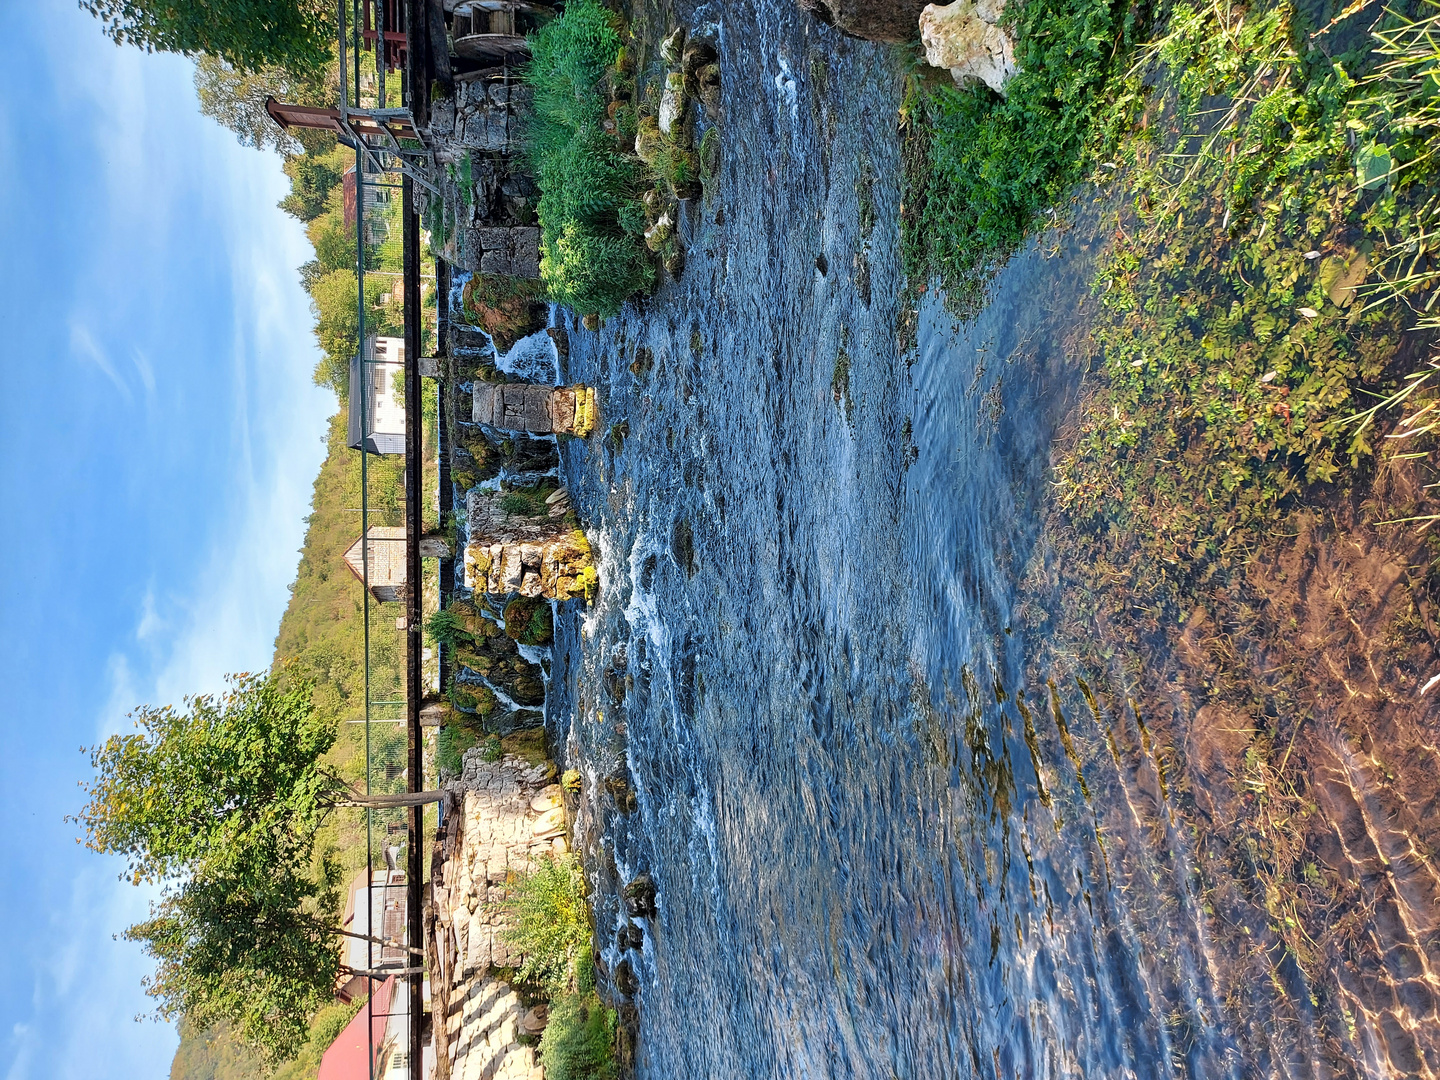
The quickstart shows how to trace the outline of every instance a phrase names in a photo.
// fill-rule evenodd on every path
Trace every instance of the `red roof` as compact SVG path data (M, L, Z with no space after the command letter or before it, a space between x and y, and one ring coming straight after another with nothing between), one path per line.
M396 978L392 975L385 980L323 1055L317 1080L370 1080L371 1066L368 1056L373 1051L377 1057L382 1047Z

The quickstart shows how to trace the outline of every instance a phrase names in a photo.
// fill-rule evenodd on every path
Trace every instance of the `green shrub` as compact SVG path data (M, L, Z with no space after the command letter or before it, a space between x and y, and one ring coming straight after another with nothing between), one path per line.
M547 644L553 638L553 617L549 602L540 599L520 598L510 602L504 609L505 632L511 638L523 644L537 646Z
M525 73L533 92L533 109L525 128L526 152L541 192L538 211L542 232L541 274L550 299L584 313L614 314L628 296L651 287L654 273L645 251L621 225L621 211L636 201L641 181L639 160L621 151L615 138L605 131L607 99L602 87L622 51L614 17L594 0L578 0L567 5L564 15L546 24L531 40L532 59Z
M615 236L574 222L552 228L547 223L542 243L541 272L552 300L575 310L607 317L617 312L624 300L635 293L648 292L654 281L654 269L644 249L633 236L626 235L621 231L617 209Z
M604 1006L596 994L592 992L585 994L567 994L552 1004L549 1019L540 1043L540 1058L547 1080L612 1080L617 1074L614 1053L616 1030L616 1013Z
M491 763L499 761L503 755L502 741L498 735L492 734L485 738L482 744L482 760Z
M471 635L466 631L463 620L459 614L451 608L435 612L426 623L426 630L436 643L451 646L467 644L471 641Z
M580 863L572 854L557 857L542 857L535 871L517 881L504 905L514 922L504 933L505 940L524 955L517 977L519 981L538 984L553 1000L576 986L579 962L590 963L590 920Z

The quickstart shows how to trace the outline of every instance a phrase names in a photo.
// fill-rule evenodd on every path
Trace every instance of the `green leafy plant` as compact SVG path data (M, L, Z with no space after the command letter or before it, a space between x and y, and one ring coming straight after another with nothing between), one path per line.
M546 514L545 498L549 493L542 490L518 489L505 493L500 500L500 507L507 514L518 516L541 516Z
M270 0L238 0L218 6L194 0L83 0L82 7L100 19L106 33L120 44L132 44L146 50L219 57L240 71L253 72L272 64L307 73L322 67L329 61L334 33L334 7L316 0L304 0L275 3Z
M902 250L907 274L916 286L933 275L958 296L972 290L977 275L1015 249L1040 213L1060 203L1086 172L1101 121L1128 90L1115 85L1117 71L1136 32L1136 8L1121 0L1033 0L1023 5L1011 5L1018 72L1008 80L1004 98L979 82L957 88L947 76L912 77L902 111L907 132L906 190L902 218Z
M481 756L483 761L491 763L498 762L503 755L501 738L497 735L492 734L484 739L481 744Z
M576 984L578 965L591 963L591 928L583 875L578 860L571 853L559 856L542 856L533 872L517 879L504 906L513 921L504 934L505 940L524 955L517 978L540 986L553 999L573 989Z
M112 736L89 753L96 777L86 788L88 803L73 820L83 826L89 848L125 857L130 880L163 884L164 892L147 919L125 931L158 962L147 988L163 1017L184 1016L202 1029L225 1021L272 1064L293 1056L307 1036L309 1017L330 998L339 966L333 919L339 896L339 867L328 853L316 849L316 835L337 805L361 801L324 757L337 738L334 725L314 709L311 682L282 673L235 676L226 695L190 697L185 709L144 707L136 712L135 733Z
M622 211L637 200L641 179L640 162L620 149L615 137L607 131L607 101L602 86L620 54L621 40L614 17L594 0L570 2L562 16L546 24L531 40L532 59L526 70L526 80L533 90L533 110L526 126L526 151L541 192L538 214L542 228L541 275L550 299L584 313L613 314L630 295L650 289L655 275L644 247L622 227Z
M434 612L426 622L426 631L434 642L450 646L455 646L469 643L473 640L466 628L463 615L453 607Z
M617 1022L616 1013L606 1007L593 992L567 994L552 1003L549 1019L541 1040L539 1056L548 1080L613 1080L618 1075L614 1056Z

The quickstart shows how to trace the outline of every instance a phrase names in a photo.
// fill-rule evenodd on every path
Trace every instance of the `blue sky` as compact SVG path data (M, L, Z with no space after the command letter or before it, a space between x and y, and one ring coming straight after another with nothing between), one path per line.
M0 1016L6 1080L165 1077L177 1038L169 1026L133 1020L149 1006L139 984L149 965L139 950L112 937L147 911L144 893L117 880L119 866L79 847L64 816L79 808L87 761L78 751L120 727L131 707L221 687L224 673L266 666L294 570L333 395L311 384L316 355L308 305L294 268L311 256L300 226L274 207L287 188L276 156L247 149L197 110L188 61L115 47L71 0L0 4L11 90L0 118L0 301L7 343L0 361L0 506L8 555L0 588L0 666L7 698L0 770L0 922L7 938L0 973Z

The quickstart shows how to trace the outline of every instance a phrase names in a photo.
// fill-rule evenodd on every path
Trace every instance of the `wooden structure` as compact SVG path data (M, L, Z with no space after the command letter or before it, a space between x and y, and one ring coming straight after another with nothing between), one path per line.
M382 54L386 71L404 70L408 56L408 34L406 4L401 0L382 0L378 6L375 0L365 0L363 7L363 20L361 28L362 47L367 51L372 51L383 37L384 50Z
M452 18L452 37L455 54L464 59L496 64L503 63L508 59L528 57L527 34L533 32L555 14L549 7L517 0L463 0L455 6Z
M402 110L372 110L348 109L344 117L338 108L328 108L281 103L272 97L266 97L266 111L282 129L297 127L330 131L342 137L355 133L364 137L383 138L388 135L397 139L419 140L419 136L409 115Z

